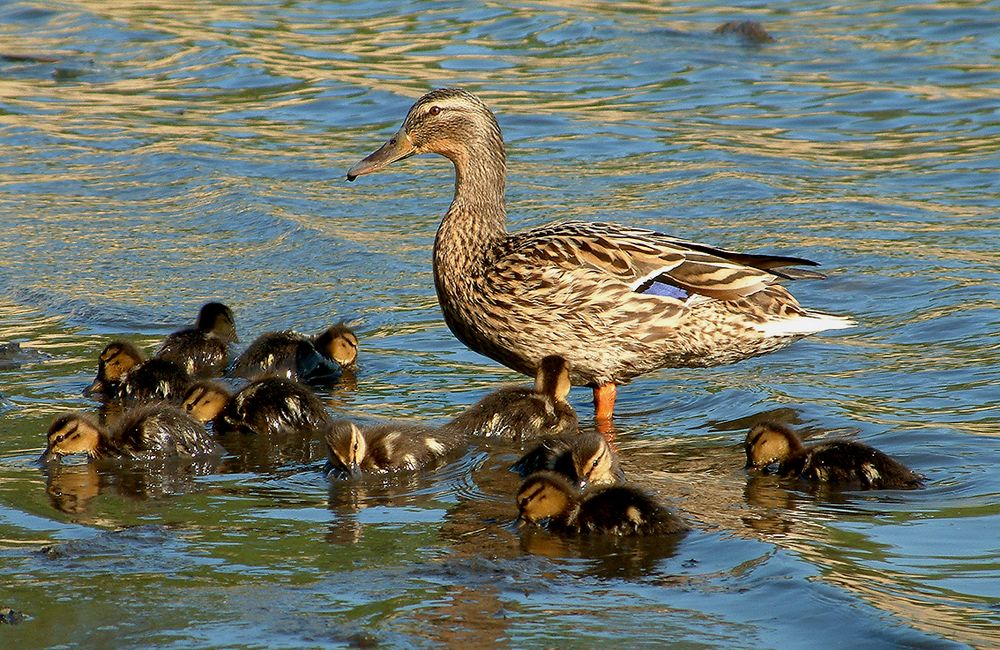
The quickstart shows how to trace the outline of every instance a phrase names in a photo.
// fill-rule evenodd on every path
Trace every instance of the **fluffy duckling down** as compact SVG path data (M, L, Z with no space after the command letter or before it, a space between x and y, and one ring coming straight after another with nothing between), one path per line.
M196 420L205 423L211 422L216 432L239 431L260 435L276 435L321 430L328 424L329 416L325 406L310 388L300 383L279 377L263 377L252 382L234 394L223 383L216 381L199 381L191 385L182 402L182 409Z
M539 471L546 470L553 471L562 475L580 488L592 485L611 485L624 482L625 478L617 454L601 433L582 433L543 437L516 462L510 468L524 477Z
M343 370L355 368L359 345L357 335L342 322L329 328L315 337L309 337L293 331L271 332L258 337L235 361L228 375L251 379L261 376L272 375L301 381L335 375Z
M106 345L99 356L97 374L92 384L84 390L84 395L99 395L108 400L117 400L127 405L139 404L160 401L177 401L182 397L191 382L191 378L181 366L171 360L156 358L147 360L138 347L127 341L115 340Z
M752 428L746 437L745 448L748 469L755 469L785 477L796 478L815 483L851 489L914 489L923 486L922 477L891 457L878 450L858 442L844 440L827 442L807 447L791 429L776 423L762 423Z
M487 395L449 422L447 427L467 435L490 437L500 437L517 440L539 437L543 435L555 435L575 433L578 429L578 418L571 405L566 401L571 387L568 362L560 356L547 356L541 362L537 370L534 387L510 386L501 388Z
M683 521L664 506L642 491L625 485L598 488L582 493L561 475L554 472L542 471L531 475L522 484L516 497L520 520L534 524L546 522L552 532L575 534L603 534L625 536L667 535L680 533L688 529Z
M104 428L88 416L77 413L61 416L52 423L47 434L47 446L40 459L44 462L61 459L65 455L84 453L91 459L120 458L135 460L150 460L164 458L221 455L225 451L200 424L175 407L161 403L141 406L129 411L110 429Z
M220 376L227 366L229 357L229 345L237 339L237 335L233 313L227 305L217 302L209 302L202 306L194 327L178 331L168 335L156 352L155 357L172 361L183 367L188 374L194 377Z
M458 447L464 438L451 431L407 423L387 423L362 428L349 420L338 420L331 423L327 430L325 437L328 453L328 460L324 472L340 477L357 476L368 473L385 473L420 469L440 460Z

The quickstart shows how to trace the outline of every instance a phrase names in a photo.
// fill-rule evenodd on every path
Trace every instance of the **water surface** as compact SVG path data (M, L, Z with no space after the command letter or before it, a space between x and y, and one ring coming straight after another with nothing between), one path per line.
M156 4L94 1L0 4L0 217L0 341L20 344L0 361L0 603L28 614L25 623L0 628L6 645L267 646L502 644L525 646L674 643L687 647L996 646L1000 641L1000 498L998 280L1000 18L990 3L785 3L724 12L711 3L531 3L229 2ZM107 340L123 336L149 348L215 298L233 306L244 345L264 331L289 328L312 332L345 318L362 337L358 378L321 394L334 413L366 420L400 417L439 423L495 386L524 379L465 349L443 326L433 289L429 251L454 183L446 160L419 157L348 186L343 173L395 131L412 101L429 88L460 85L482 96L497 112L509 149L508 201L512 230L570 217L619 221L729 248L797 255L821 261L830 279L792 287L804 305L857 317L859 328L805 340L780 352L725 368L662 370L621 389L616 424L626 473L684 514L694 528L683 540L585 545L515 529L511 446L476 448L435 474L391 483L327 484L310 454L194 468L164 476L101 472L77 462L46 473L34 465L50 420L66 410L95 408L81 393ZM813 494L745 476L740 444L750 424L763 417L789 422L815 440L849 435L885 450L928 477L926 489L904 493ZM778 40L760 46L710 33L727 19L760 19ZM590 427L589 391L577 388L571 399Z

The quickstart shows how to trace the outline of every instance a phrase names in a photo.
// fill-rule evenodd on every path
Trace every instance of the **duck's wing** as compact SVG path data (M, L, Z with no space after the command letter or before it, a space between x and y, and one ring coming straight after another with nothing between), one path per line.
M692 293L725 300L732 300L764 291L779 279L822 278L822 274L790 266L817 266L815 262L795 257L743 254L670 237L654 231L608 223L565 222L524 231L512 236L499 264L513 268L528 269L542 266L555 267L567 273L587 272L594 269L625 284L638 293L650 292L683 300ZM666 285L665 291L655 285Z

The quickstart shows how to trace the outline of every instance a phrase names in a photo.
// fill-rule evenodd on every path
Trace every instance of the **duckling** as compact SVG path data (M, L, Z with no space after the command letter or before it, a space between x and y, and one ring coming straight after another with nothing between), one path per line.
M358 351L358 338L343 322L329 328L315 337L308 337L292 331L267 333L257 338L236 360L228 375L235 377L253 378L265 375L274 375L297 380L334 375L342 370L355 368Z
M578 429L578 419L572 407L566 400L571 387L569 375L570 371L569 363L561 357L552 355L543 358L538 367L534 387L510 386L501 388L486 396L453 419L447 426L468 435L477 435L487 437L501 437L518 440L546 435L574 434Z
M127 412L109 431L88 416L77 413L61 416L52 423L47 434L47 446L40 459L44 462L61 459L65 455L84 453L91 459L120 458L135 460L149 460L172 457L191 457L222 454L224 450L206 431L203 426L173 406L160 403L138 407Z
M631 486L614 486L601 488L582 494L560 474L548 471L540 471L529 476L522 484L516 496L520 520L537 524L547 519L549 528L556 532L586 534L594 533L627 536L660 535L675 534L688 530L683 521L647 494Z
M525 477L540 470L550 470L559 473L581 488L591 485L611 485L624 482L625 478L616 453L602 435L597 433L581 433L544 437L509 469Z
M793 477L812 482L847 488L872 489L914 489L922 486L923 478L883 452L854 441L833 441L805 447L793 430L776 423L762 423L753 427L745 438L746 469L758 469L784 477Z
M176 401L182 396L192 380L182 367L172 361L157 358L145 360L143 353L133 344L126 341L117 340L108 344L99 356L97 375L93 383L83 391L85 395L101 394L106 399L116 399L125 404L132 404L156 401Z
M287 433L318 430L326 425L329 418L325 406L307 386L281 377L263 377L252 382L234 394L220 381L199 381L191 385L182 402L182 409L192 417L204 423L211 422L217 432L234 430L261 435L278 435Z
M172 333L164 341L154 355L158 358L169 360L181 365L187 373L195 377L219 376L225 371L229 355L229 344L237 340L237 336L233 314L229 307L219 302L209 302L202 306L194 327Z
M364 473L384 473L419 469L441 459L458 445L462 437L446 430L405 423L388 423L362 428L348 420L336 420L328 426L325 436L329 459L324 469L325 474L332 473L339 477L358 476Z

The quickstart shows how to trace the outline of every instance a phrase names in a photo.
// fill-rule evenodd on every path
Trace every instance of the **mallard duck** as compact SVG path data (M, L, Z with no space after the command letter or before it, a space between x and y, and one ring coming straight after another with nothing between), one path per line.
M233 314L229 307L219 302L209 302L202 306L194 327L174 332L167 337L155 353L155 357L172 361L184 368L187 373L195 377L219 376L227 367L229 355L229 344L237 340L237 336Z
M203 426L175 407L162 403L139 406L129 411L110 429L104 428L88 416L77 413L61 416L52 423L47 434L47 446L41 457L41 461L57 460L66 455L85 453L92 459L119 458L135 460L149 460L172 457L191 457L222 454L224 450L206 431Z
M115 399L126 405L158 401L177 401L182 397L191 381L190 377L181 366L172 361L156 358L146 360L142 352L133 344L126 341L113 341L104 348L99 356L97 375L92 384L84 390L84 395L99 395L106 399Z
M358 339L354 332L342 322L329 328L315 337L308 337L293 331L271 332L258 337L236 360L228 375L236 377L253 378L260 376L274 375L297 381L332 375L355 366L358 352Z
M536 375L534 387L510 386L501 388L489 394L454 418L445 426L464 434L520 440L546 435L568 434L578 431L578 421L575 411L566 400L570 390L569 365L562 357L548 356L541 360Z
M223 383L216 381L201 381L193 383L184 397L181 408L195 419L205 423L212 422L216 431L240 431L262 435L278 435L288 433L319 430L326 425L329 417L324 405L308 386L280 377L263 377L250 383L233 395Z
M807 334L852 326L850 319L805 309L778 282L783 279L824 277L816 272L787 267L817 263L796 257L743 254L674 238L658 232L611 223L567 222L507 234L504 195L506 168L504 141L494 115L478 97L459 89L437 89L426 94L413 105L394 137L348 170L347 180L378 171L413 154L436 153L451 159L456 169L455 196L439 228L434 246L433 265L436 290L447 326L464 345L526 375L534 375L542 358L555 353L571 362L573 384L593 387L597 420L610 421L617 385L661 367L705 367L734 362L778 349Z
M664 506L640 490L629 486L604 487L582 493L561 475L553 472L541 471L530 475L520 487L516 499L520 520L537 524L547 520L549 528L556 532L589 534L594 533L628 536L674 534L687 530L687 526Z
M383 473L415 470L436 462L456 448L463 438L454 432L408 423L386 423L362 428L348 420L338 420L331 423L326 430L325 437L328 453L328 461L323 472L340 477L353 476L369 473Z
M854 441L831 441L808 447L804 446L797 435L787 427L776 423L762 423L753 427L748 434L745 443L748 469L758 469L779 475L837 487L868 489L914 489L922 486L922 477L891 457L876 449Z
M551 470L562 475L581 488L591 485L610 485L624 482L625 478L619 463L617 455L603 435L596 433L577 433L544 437L511 466L511 470L525 477L538 471Z

